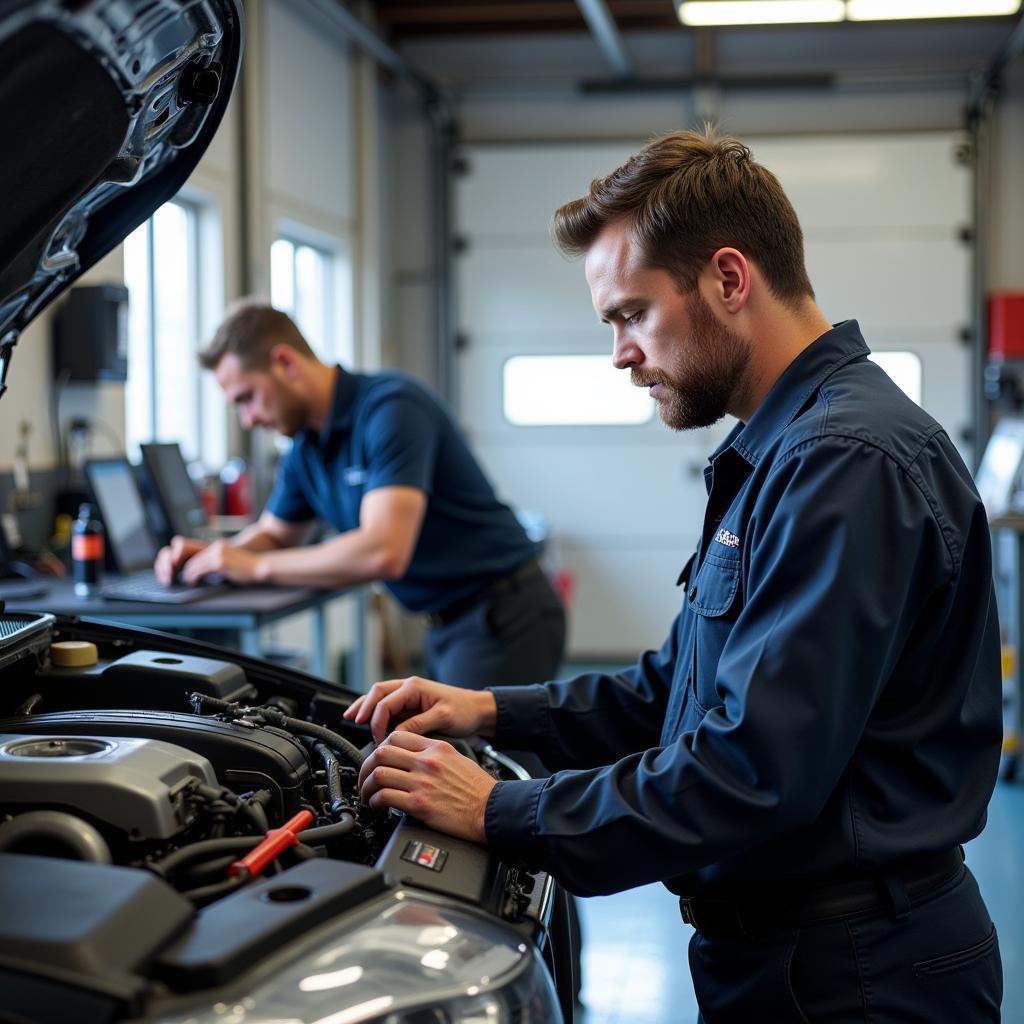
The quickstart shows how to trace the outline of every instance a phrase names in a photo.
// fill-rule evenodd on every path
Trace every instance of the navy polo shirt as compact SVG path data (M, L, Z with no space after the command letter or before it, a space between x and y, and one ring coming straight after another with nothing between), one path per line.
M646 652L630 672L493 690L498 706L497 741L512 747L530 744L557 773L546 780L497 783L486 809L487 839L504 858L523 857L546 868L576 893L605 893L658 880L685 894L739 891L861 874L905 855L950 849L980 833L996 778L1001 741L1000 653L987 519L969 473L944 431L872 362L855 321L830 330L800 354L780 377L747 424L739 423L711 458L705 474L709 496L702 537L680 576L682 607L661 650Z
M358 527L361 500L366 492L386 486L411 486L426 492L428 501L420 535L405 576L385 584L407 609L431 613L475 593L537 555L539 545L529 540L512 511L498 498L448 411L435 396L413 379L394 371L368 375L347 372L338 366L336 388L329 420L322 432L300 431L282 462L267 509L278 518L294 523L320 519L342 532Z

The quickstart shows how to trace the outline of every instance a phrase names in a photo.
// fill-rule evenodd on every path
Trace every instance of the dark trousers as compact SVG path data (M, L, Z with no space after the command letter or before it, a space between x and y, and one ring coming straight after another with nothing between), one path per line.
M428 628L426 639L427 676L445 683L477 690L487 686L538 683L555 678L564 652L566 620L563 606L545 574L537 572L492 596L486 597L449 623Z
M780 933L757 941L710 940L696 933L690 941L689 960L703 1024L750 1024L761 1021L779 1024L977 1024L999 1021L1002 995L1002 972L997 937L973 875L965 867L960 875L909 902L909 916L897 921L892 914L859 914Z

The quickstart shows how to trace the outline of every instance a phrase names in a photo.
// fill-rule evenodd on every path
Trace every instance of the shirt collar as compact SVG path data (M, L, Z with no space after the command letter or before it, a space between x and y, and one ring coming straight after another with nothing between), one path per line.
M710 458L712 463L727 449L733 449L751 465L755 466L767 448L791 422L830 375L844 365L868 355L869 351L856 320L848 320L836 325L801 352L779 377L746 424L739 421Z
M339 364L336 368L336 383L329 416L322 429L317 436L321 446L325 448L334 434L349 429L352 423L354 402L357 389L356 375L346 372Z

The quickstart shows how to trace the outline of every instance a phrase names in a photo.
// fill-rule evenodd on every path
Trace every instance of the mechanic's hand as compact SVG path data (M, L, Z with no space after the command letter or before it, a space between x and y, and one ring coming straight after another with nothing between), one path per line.
M259 582L258 573L261 555L230 544L223 540L218 540L209 544L192 556L184 566L180 575L183 582L189 585L195 585L207 576L217 575L237 584L249 584Z
M169 545L160 549L154 564L154 572L159 582L166 586L172 584L179 571L189 560L207 546L206 542L180 536L174 536Z
M498 710L493 695L486 691L468 690L417 677L378 682L365 694L356 699L344 713L344 718L357 724L369 723L375 742L382 743L390 727L397 731L419 734L435 732L457 737L493 732Z
M427 825L457 837L480 843L486 842L484 822L487 800L496 781L475 762L456 751L449 743L406 732L394 732L365 760L360 771L359 782L361 799L375 809L393 807L412 815Z

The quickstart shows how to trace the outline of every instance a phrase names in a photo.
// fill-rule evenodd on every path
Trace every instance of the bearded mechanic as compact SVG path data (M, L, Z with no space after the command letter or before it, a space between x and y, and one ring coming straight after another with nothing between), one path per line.
M694 926L689 962L703 1019L708 1024L755 1021L970 1022L998 1020L1003 980L996 933L959 845L980 833L997 773L1001 734L999 645L987 520L969 473L941 426L903 394L873 361L855 320L831 325L818 306L804 266L802 229L779 183L738 140L708 132L678 132L653 142L555 216L555 236L564 253L583 254L593 305L614 336L614 364L655 397L662 420L675 431L709 425L729 413L738 421L705 468L708 500L702 536L679 576L683 605L661 650L645 652L630 672L471 693L421 678L378 683L346 712L347 719L369 724L379 745L360 772L361 795L373 807L395 806L444 831L490 845L499 856L543 867L576 894L608 893L659 880L679 895L683 919ZM534 748L556 773L546 780L498 782L431 733L492 736L501 746Z

